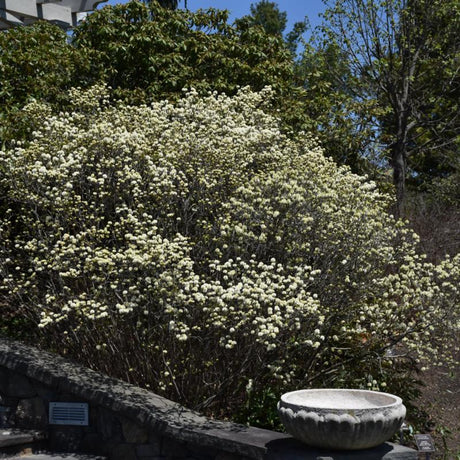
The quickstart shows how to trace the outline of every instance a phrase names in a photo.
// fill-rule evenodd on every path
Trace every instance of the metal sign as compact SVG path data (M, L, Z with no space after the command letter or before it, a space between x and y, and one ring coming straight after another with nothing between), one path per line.
M88 426L88 404L84 403L50 402L49 407L49 423L55 425L73 425Z
M415 441L419 452L435 452L436 450L434 444L434 442L431 436L427 434L416 434L415 436L414 434Z

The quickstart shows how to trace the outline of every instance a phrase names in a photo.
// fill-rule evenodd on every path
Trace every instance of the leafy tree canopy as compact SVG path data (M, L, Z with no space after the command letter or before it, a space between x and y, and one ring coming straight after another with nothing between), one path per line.
M287 125L302 125L302 112L291 103L297 93L292 87L292 58L281 37L268 35L262 28L243 22L233 27L227 23L228 12L212 10L193 12L164 9L156 1L146 5L136 0L124 5L107 6L91 15L74 30L73 40L70 44L66 35L56 27L46 23L38 23L32 27L15 29L1 34L0 67L2 79L1 93L3 113L15 112L3 120L2 139L23 138L35 121L24 119L24 114L18 115L21 106L32 97L54 103L60 110L66 102L65 88L73 87L85 87L92 82L104 80L114 89L114 96L136 103L142 103L163 98L180 99L184 87L193 87L202 94L212 90L233 95L239 87L249 86L256 91L270 84L276 93L274 108L282 113Z
M305 104L304 109L308 132L314 133L319 139L327 154L333 157L336 163L349 165L354 172L367 174L376 179L380 176L380 169L374 160L373 151L373 142L375 142L375 134L372 130L370 122L377 112L375 101L357 97L354 87L360 84L351 71L347 57L335 43L318 44L313 41L307 43L300 59L295 63L295 84L305 89Z
M154 1L147 6L139 2L133 1L127 4L104 8L94 13L74 31L74 43L78 50L88 48L96 52L91 62L94 68L110 86L120 93L138 91L143 99L178 98L184 87L193 87L201 93L214 90L230 94L235 93L238 87L248 85L257 91L268 84L281 92L285 91L292 74L290 56L279 37L272 36L244 22L232 28L227 22L228 12L211 9L194 13L181 10L172 11L162 8Z
M265 0L259 2L251 5L250 10L251 14L236 20L236 24L241 24L246 22L247 24L264 27L263 28L267 34L278 36L282 36L286 28L287 22L287 13L283 11L280 11L277 3ZM297 47L302 36L308 27L308 21L306 17L303 21L297 22L294 25L292 30L286 35L285 40L286 45L293 55L296 53Z
M50 102L59 102L66 98L66 90L78 82L79 86L84 86L88 76L88 61L83 52L68 45L66 33L59 28L46 22L39 21L30 26L13 28L0 33L0 139L7 139L13 137L20 137L28 122L20 115L20 108L33 98Z
M278 6L275 2L271 2L267 0L262 0L255 4L251 4L250 9L252 22L256 25L260 25L264 28L266 32L272 35L282 35L286 27L287 21L287 13L279 10Z

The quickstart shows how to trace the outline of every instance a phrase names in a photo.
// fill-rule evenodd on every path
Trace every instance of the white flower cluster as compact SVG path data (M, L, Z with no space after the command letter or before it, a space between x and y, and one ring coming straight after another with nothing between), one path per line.
M349 375L367 380L359 371L384 358L386 350L395 346L415 360L446 361L448 333L459 333L460 257L448 259L436 267L425 263L416 252L417 237L386 213L389 201L373 184L326 159L313 140L304 134L293 139L281 133L276 119L263 110L270 100L270 88L255 94L244 88L235 97L213 94L200 98L192 89L176 105L165 101L138 107L109 102L110 90L98 85L87 91L73 90L73 111L53 116L47 107L34 103L24 109L43 117L31 142L0 154L1 186L6 195L7 210L0 220L1 298L37 320L45 335L55 331L55 342L91 344L91 359L108 352L120 354L130 373L147 367L156 381L149 381L145 373L137 377L158 391L170 388L189 405L227 387L244 388L250 378L252 389L261 384L307 386L345 377L337 370L348 363L355 368Z

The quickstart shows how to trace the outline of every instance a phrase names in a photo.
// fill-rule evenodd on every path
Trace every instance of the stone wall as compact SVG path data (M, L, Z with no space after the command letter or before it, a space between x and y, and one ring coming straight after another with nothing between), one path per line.
M386 443L378 448L352 453L326 452L308 448L285 434L208 419L160 396L121 381L110 378L71 362L61 357L12 341L0 338L0 421L19 428L40 429L47 432L50 450L65 452L83 452L107 456L112 460L245 460L318 459L327 458L331 460L372 459L417 459L415 451L404 447ZM89 426L49 425L48 420L49 402L84 402L89 404Z

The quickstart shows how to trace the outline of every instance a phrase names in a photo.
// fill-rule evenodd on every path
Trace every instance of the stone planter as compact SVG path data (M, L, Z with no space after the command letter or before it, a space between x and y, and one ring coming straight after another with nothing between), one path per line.
M406 409L399 397L386 393L363 390L331 389L313 389L296 391L284 394L278 404L278 412L287 432L299 440L309 445L322 448L351 450L371 448L379 445L390 439L400 427L404 420Z

